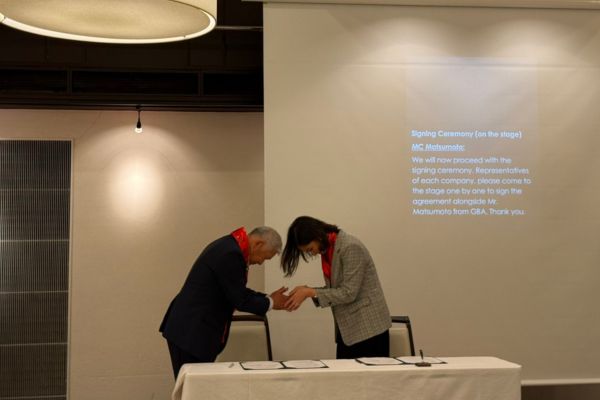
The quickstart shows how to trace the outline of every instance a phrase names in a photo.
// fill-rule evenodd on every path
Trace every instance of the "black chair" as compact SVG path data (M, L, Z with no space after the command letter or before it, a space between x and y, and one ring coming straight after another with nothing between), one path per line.
M412 329L410 320L408 316L392 316L392 326L390 329L390 356L394 357L407 356L415 356L415 350Z
M226 347L221 354L217 357L216 361L220 362L231 361L272 361L272 354L269 325L267 317L247 314L237 314L233 316L228 341Z

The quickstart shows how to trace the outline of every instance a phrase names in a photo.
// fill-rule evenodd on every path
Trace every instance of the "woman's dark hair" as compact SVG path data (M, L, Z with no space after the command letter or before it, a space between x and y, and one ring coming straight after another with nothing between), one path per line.
M321 251L326 250L329 248L328 234L334 232L339 232L339 228L336 225L328 224L315 218L307 216L302 216L295 219L290 226L288 230L286 244L282 254L281 267L284 272L286 277L292 276L295 272L298 266L299 258L302 257L304 261L307 261L306 255L297 247L306 245L315 240L319 242Z

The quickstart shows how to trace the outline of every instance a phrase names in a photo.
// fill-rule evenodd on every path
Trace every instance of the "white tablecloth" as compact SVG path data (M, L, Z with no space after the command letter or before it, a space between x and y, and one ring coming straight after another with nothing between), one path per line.
M454 358L440 358L448 363L427 367L417 367L413 365L398 365L368 366L352 360L322 360L330 368L312 369L254 370L244 370L239 363L213 363L187 364L182 367L172 395L172 400L384 400L520 400L520 366L494 357L458 357Z

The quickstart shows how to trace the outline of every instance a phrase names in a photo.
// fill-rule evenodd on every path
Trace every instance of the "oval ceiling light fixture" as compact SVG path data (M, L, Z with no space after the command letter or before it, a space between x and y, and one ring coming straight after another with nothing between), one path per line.
M57 38L93 42L129 44L156 43L179 41L193 38L210 32L216 26L217 0L4 0L0 0L0 22L13 28L32 33Z

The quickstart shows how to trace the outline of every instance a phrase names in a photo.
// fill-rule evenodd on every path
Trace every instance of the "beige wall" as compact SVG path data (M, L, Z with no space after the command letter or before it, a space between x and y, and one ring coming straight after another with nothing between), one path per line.
M168 303L181 286L191 265L204 245L210 241L242 225L252 227L263 223L263 116L258 113L188 113L142 112L144 134L133 133L137 115L132 112L0 110L0 138L53 139L73 139L73 147L70 356L70 398L80 400L166 399L170 397L173 381L166 345L157 330ZM262 290L264 273L262 267L253 267L250 277L250 286Z

